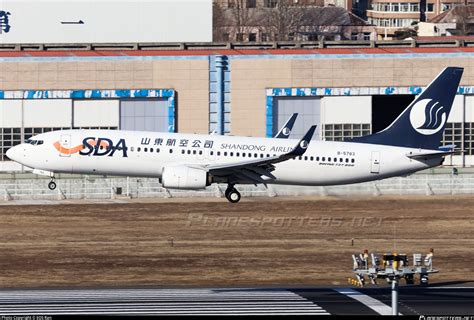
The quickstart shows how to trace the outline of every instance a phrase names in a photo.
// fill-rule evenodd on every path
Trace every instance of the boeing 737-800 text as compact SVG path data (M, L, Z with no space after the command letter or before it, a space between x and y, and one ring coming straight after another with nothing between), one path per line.
M301 140L279 138L288 136L288 128L274 138L204 135L176 133L144 132L113 130L67 130L50 132L38 135L8 150L7 156L23 165L51 175L50 189L56 188L54 173L67 173L154 177L159 178L164 188L189 189L202 189L214 183L224 183L228 185L225 194L229 202L238 202L241 197L234 185L239 184L278 184L318 186L358 183L405 175L442 164L444 156L452 152L452 148L440 147L442 136L463 71L463 68L449 67L442 71L390 126L381 132L343 142L323 141L310 141L316 128L312 126Z

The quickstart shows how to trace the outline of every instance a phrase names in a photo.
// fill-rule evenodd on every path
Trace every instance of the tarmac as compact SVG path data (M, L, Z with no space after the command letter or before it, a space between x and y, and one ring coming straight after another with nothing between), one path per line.
M119 315L391 315L391 302L390 287L351 288L347 287L315 287L281 288L264 287L230 288L128 288L94 289L0 290L0 315ZM404 315L474 315L474 283L450 283L445 285L423 286L405 286L400 288L399 314Z

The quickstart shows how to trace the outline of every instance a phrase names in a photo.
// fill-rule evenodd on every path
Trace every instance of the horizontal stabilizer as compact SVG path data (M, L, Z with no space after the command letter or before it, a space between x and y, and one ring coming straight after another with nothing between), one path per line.
M406 154L407 157L413 159L428 159L437 158L448 155L452 154L456 151L452 150L448 150L450 151L443 151L423 152L410 152Z

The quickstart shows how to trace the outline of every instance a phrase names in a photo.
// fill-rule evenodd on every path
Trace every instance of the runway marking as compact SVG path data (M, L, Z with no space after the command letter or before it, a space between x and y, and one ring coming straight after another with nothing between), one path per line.
M85 290L0 290L0 314L7 315L21 314L27 315L56 314L75 315L106 315L159 314L182 315L190 314L209 315L330 315L326 310L301 296L288 290L280 289L266 289L235 288L231 289L165 289Z
M336 288L334 290L341 294L343 294L347 296L360 302L378 313L382 315L392 315L392 308L389 306L374 298L364 294L360 292L350 288ZM400 312L399 315L403 315Z
M453 289L457 290L462 289L472 289L470 290L474 289L474 287L426 287L422 289L428 288L426 289Z

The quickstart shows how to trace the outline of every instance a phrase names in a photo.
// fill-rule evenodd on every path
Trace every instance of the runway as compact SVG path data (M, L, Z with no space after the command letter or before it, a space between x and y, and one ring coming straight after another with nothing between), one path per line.
M309 287L305 288L226 288L172 289L102 289L60 290L0 290L0 315L172 315L347 315L385 315L390 314L390 290L386 288L330 288ZM413 286L400 289L400 313L404 315L474 315L474 287L423 287Z
M0 295L0 315L12 315L16 314L33 315L83 314L90 315L133 315L148 314L189 315L193 314L202 315L257 315L261 314L270 315L328 315L327 311L305 298L288 290L281 290L249 289L242 288L238 289L146 289L92 290L64 290L2 291Z

